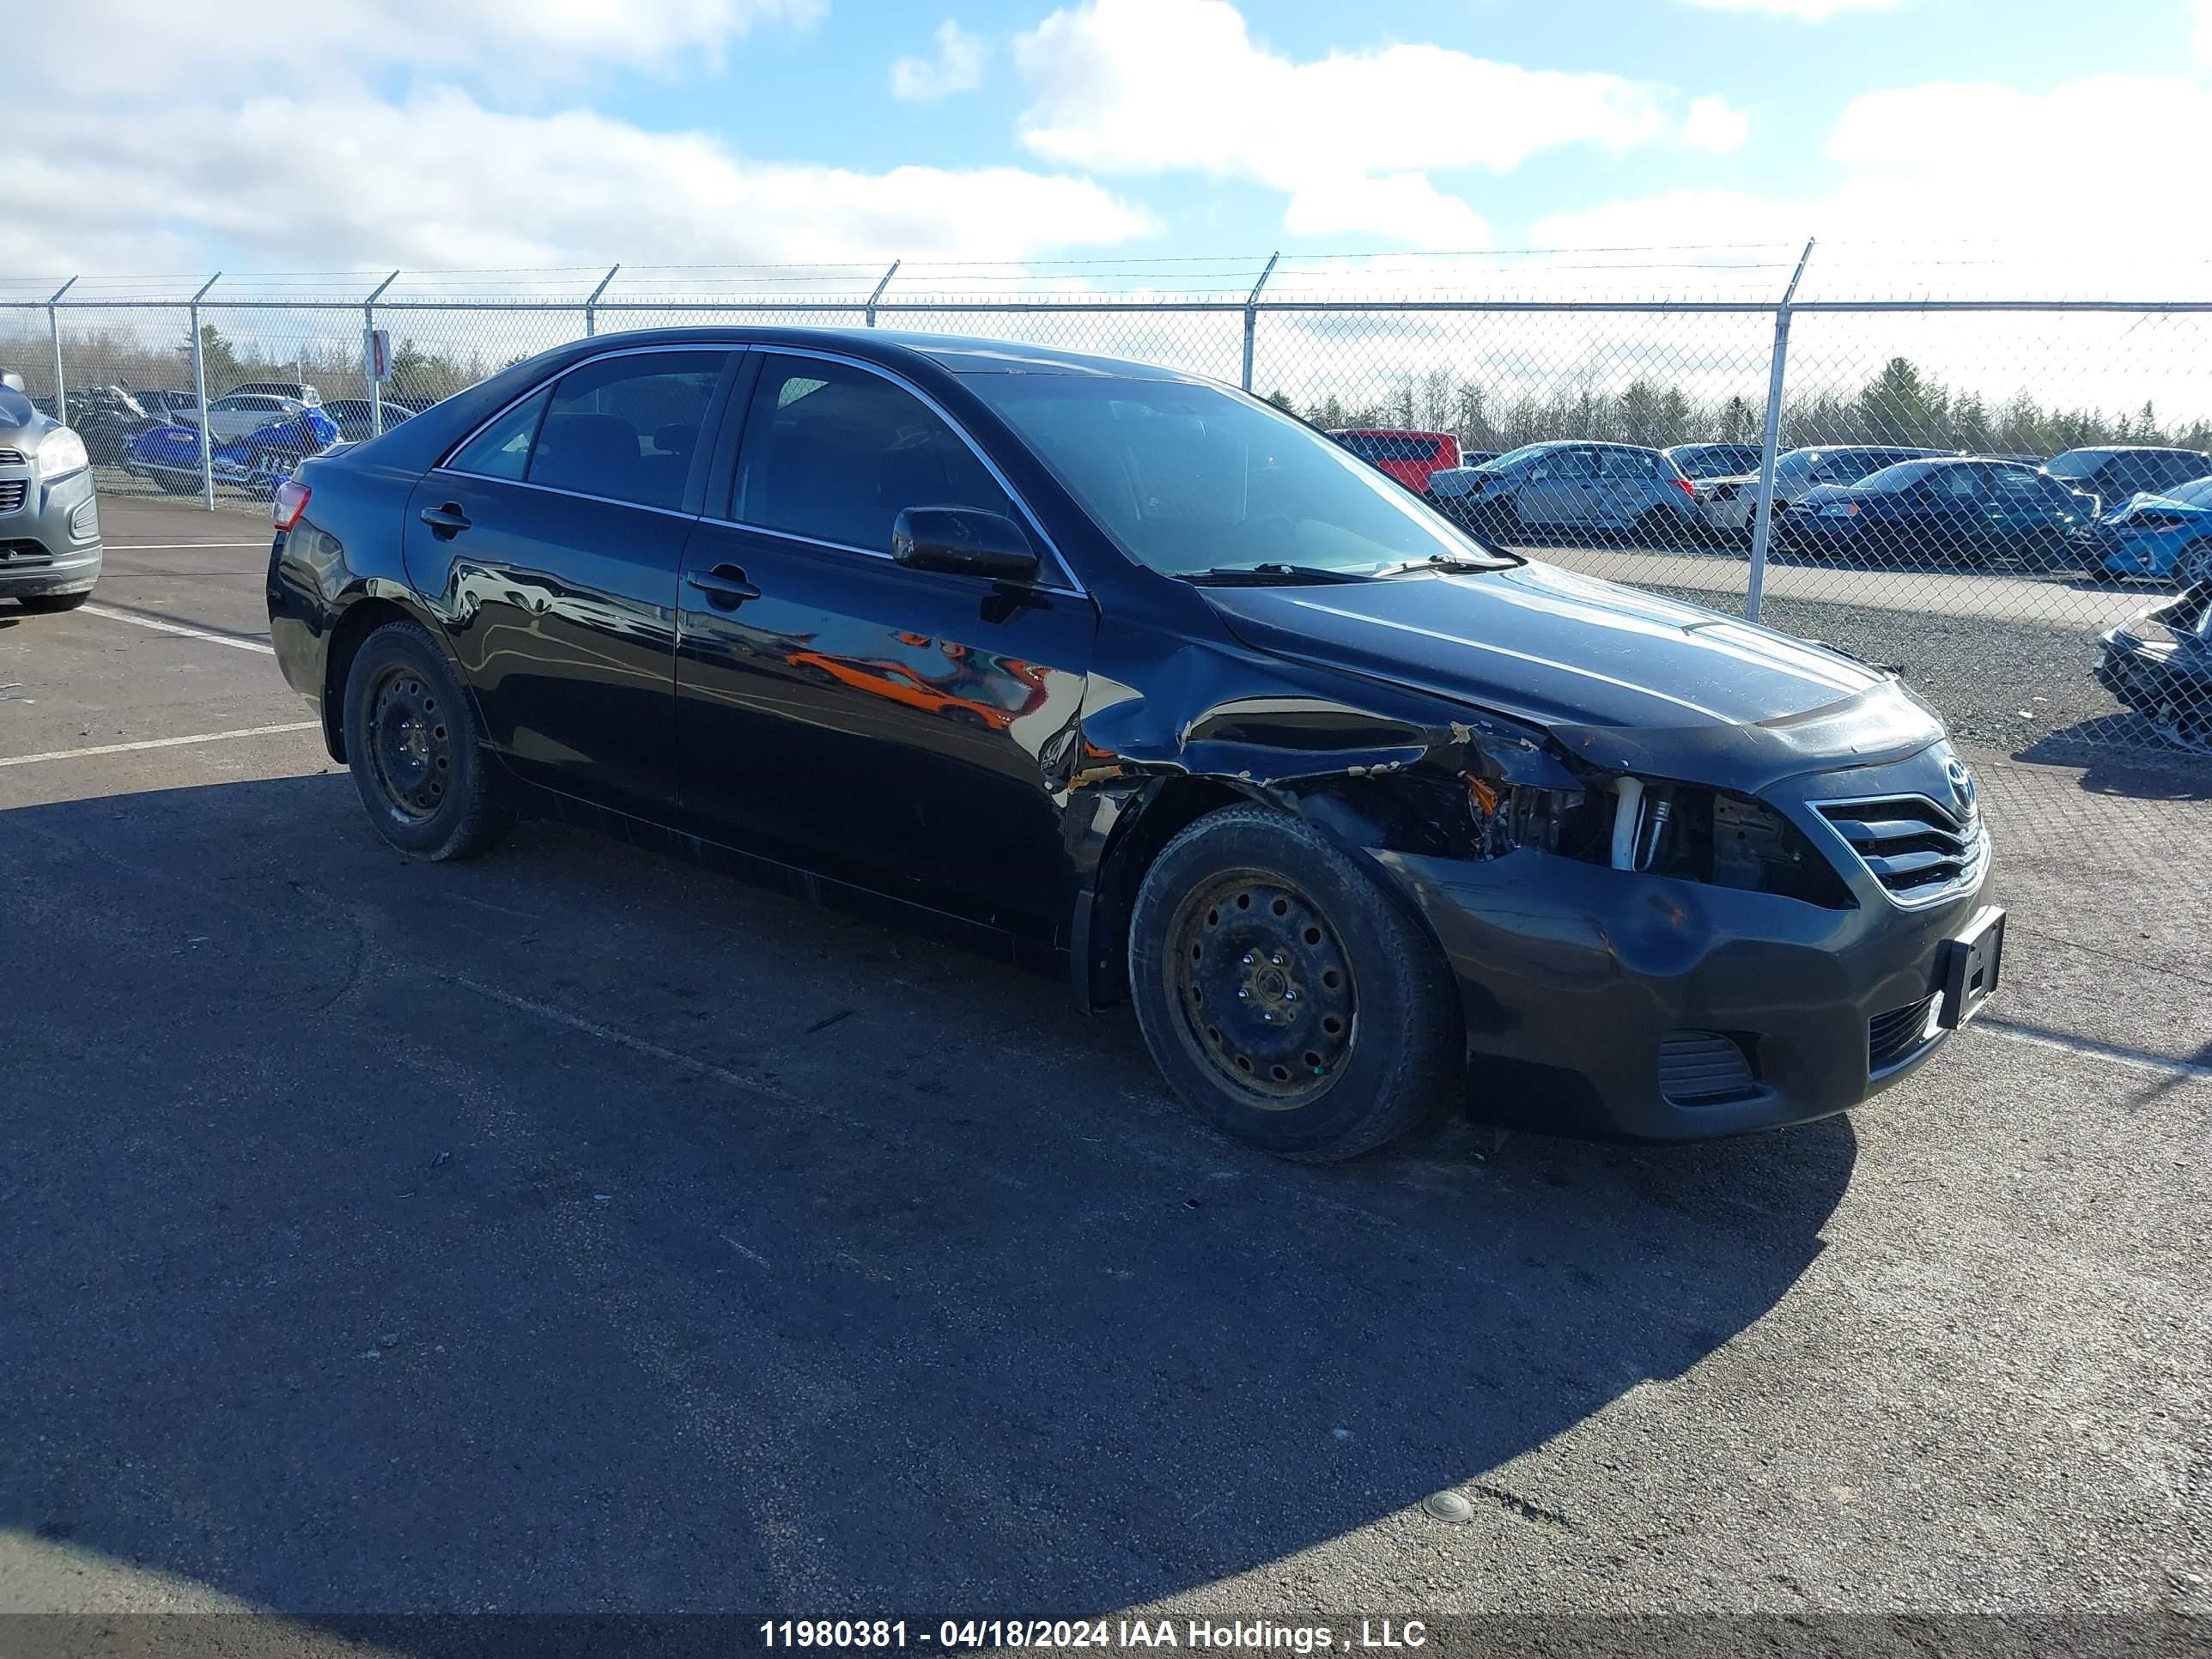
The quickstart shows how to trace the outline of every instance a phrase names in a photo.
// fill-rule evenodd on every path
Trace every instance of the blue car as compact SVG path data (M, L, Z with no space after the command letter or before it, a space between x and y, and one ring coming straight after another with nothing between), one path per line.
M339 425L319 408L296 404L284 413L240 437L214 445L210 458L214 481L266 496L307 458L322 453L339 438ZM202 486L199 428L192 425L163 423L141 433L129 444L123 464L127 473L151 479L167 493L180 495L198 494Z
M2098 520L2091 534L2096 570L2106 575L2171 578L2182 588L2212 579L2212 476L2182 483L2160 494L2138 494Z

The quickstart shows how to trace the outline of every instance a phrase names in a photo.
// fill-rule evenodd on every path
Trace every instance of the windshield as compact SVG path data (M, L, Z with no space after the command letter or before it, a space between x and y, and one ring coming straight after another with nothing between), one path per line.
M1481 548L1390 479L1323 435L1251 399L1207 385L1081 375L986 374L967 382L1028 443L1049 470L1133 560L1167 574L1186 576L1292 568L1328 576L1356 577L1432 560L1508 565L1517 562Z

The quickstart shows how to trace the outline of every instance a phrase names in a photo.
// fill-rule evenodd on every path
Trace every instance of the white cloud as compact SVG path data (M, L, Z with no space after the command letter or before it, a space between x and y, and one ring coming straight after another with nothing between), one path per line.
M1099 172L1143 174L1188 169L1255 180L1289 191L1319 172L1388 173L1462 167L1504 173L1541 151L1578 143L1620 152L1665 136L1671 121L1659 90L1613 75L1534 70L1429 45L1398 45L1296 63L1252 41L1242 14L1225 0L1091 0L1054 13L1016 42L1017 60L1035 95L1022 124L1023 142L1040 157Z
M890 86L895 97L911 101L930 100L974 89L981 84L989 45L981 37L963 30L954 20L946 19L934 33L935 55L933 59L908 56L897 58L892 68Z
M1231 0L1089 0L1054 12L1014 43L1017 63L1033 94L1020 126L1022 142L1039 158L1092 172L1139 176L1185 171L1256 182L1290 196L1286 228L1306 233L1382 235L1421 246L1480 246L1486 233L1474 210L1434 187L1427 174L1446 169L1506 173L1539 153L1578 144L1615 155L1647 144L1677 140L1717 151L1741 143L1742 118L1716 99L1699 99L1683 118L1673 89L1610 74L1532 70L1433 45L1396 44L1297 62L1259 44Z
M1850 11L1884 11L1894 9L1901 0L1684 0L1685 3L1704 9L1762 14L1817 23Z
M1749 135L1749 117L1717 97L1700 97L1691 101L1684 123L1683 141L1692 148L1718 155L1730 154L1741 148Z
M1479 250L1492 246L1492 234L1486 222L1463 200L1439 191L1420 173L1401 173L1378 176L1325 175L1301 185L1291 195L1285 214L1285 228L1295 235L1381 237L1413 247L1446 251Z
M1115 243L1149 229L1146 216L1095 182L1018 167L849 168L750 160L705 133L655 131L583 108L501 108L446 76L453 66L482 63L493 86L537 53L645 68L668 67L686 53L710 58L733 37L769 21L805 21L821 0L332 0L294 13L274 0L243 0L220 33L179 9L82 0L23 45L11 67L17 138L0 230L0 270L173 270L208 239L238 248L240 259L289 268L376 264L439 268L530 265L620 258L635 264L1010 257ZM380 95L377 70L420 69L408 94ZM99 65L93 88L78 70Z
M401 107L369 100L264 98L231 112L171 108L158 125L49 114L45 125L76 198L73 228L111 238L133 226L179 219L272 259L477 268L534 265L617 256L637 263L1008 257L1121 240L1148 228L1142 215L1092 182L1006 167L958 170L908 166L881 172L744 161L704 135L655 133L586 112L527 116L492 111L448 89ZM485 155L502 158L495 172L477 165Z

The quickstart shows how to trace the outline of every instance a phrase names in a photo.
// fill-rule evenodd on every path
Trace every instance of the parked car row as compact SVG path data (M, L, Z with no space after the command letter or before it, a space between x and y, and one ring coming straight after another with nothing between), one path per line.
M2045 573L2087 568L2100 575L2172 578L2185 586L2212 575L2212 454L2156 446L2099 446L2051 457L1971 455L1907 445L1838 445L1796 447L1777 457L1772 476L1771 550L1780 555L1892 564L2002 565ZM1615 442L1550 440L1499 454L1465 450L1449 432L1364 428L1332 430L1328 435L1474 533L1494 540L1583 538L1600 545L1657 547L1750 540L1759 492L1759 446L1746 442L1688 443L1662 450Z

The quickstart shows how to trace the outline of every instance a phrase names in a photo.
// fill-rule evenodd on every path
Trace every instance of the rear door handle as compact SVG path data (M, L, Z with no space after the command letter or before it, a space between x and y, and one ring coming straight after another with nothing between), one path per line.
M449 539L471 526L472 521L457 503L449 501L438 507L423 509L418 516L439 539Z
M705 594L709 604L719 609L733 609L743 602L760 597L760 590L747 580L744 571L738 566L725 563L704 572L695 571L686 574L685 581Z

